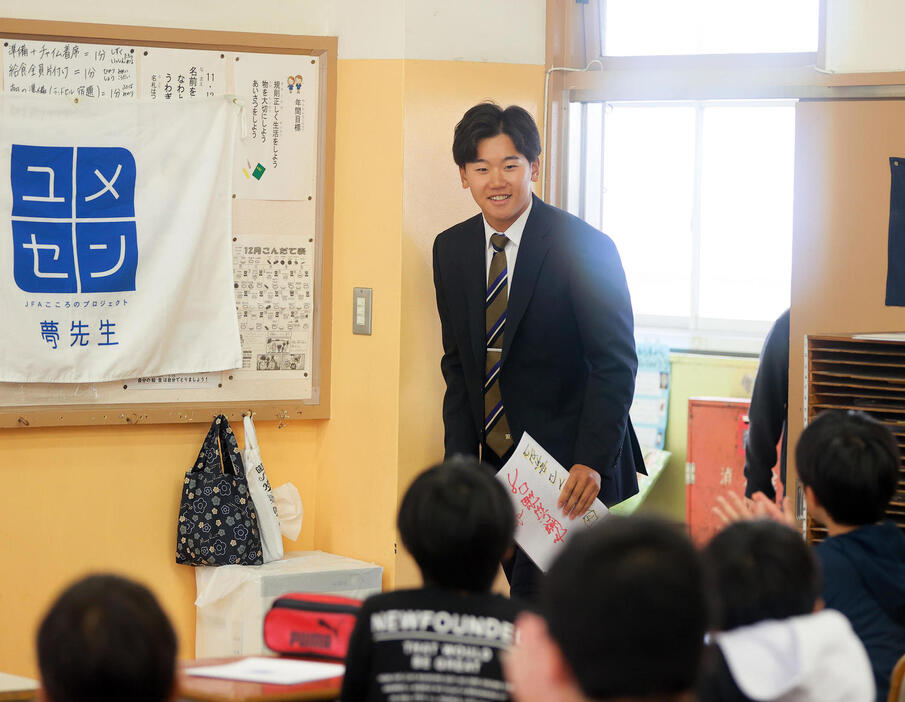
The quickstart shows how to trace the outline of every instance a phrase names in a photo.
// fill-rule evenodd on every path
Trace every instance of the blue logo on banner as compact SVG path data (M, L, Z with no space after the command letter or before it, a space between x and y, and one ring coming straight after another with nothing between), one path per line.
M48 147L13 144L11 156L11 183L13 196L12 223L14 250L14 280L21 290L32 293L92 293L134 291L138 257L135 200L136 165L133 155L126 148L64 147Z

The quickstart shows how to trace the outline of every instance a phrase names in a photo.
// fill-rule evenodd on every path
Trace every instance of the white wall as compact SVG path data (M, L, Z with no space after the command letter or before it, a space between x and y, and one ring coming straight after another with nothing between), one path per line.
M905 3L900 0L827 0L826 69L836 72L872 72L905 70L905 42L901 36L905 26Z
M0 17L290 34L339 36L339 59L421 59L543 64L545 52L545 1L541 0L258 0L251 1L217 0L0 0Z
M545 0L407 0L405 10L405 58L509 63L545 65Z

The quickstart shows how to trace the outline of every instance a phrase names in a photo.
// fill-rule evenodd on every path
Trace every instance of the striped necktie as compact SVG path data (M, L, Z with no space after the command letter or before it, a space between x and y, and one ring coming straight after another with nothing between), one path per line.
M485 303L486 325L486 352L484 394L484 443L502 459L513 444L507 419L504 410L498 381L499 377L508 299L508 274L506 256L504 251L508 238L502 234L496 233L491 236L491 245L494 251L490 265Z

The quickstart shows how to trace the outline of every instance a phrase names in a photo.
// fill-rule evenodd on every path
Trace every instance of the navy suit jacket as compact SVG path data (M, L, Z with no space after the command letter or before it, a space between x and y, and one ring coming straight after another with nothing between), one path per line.
M516 445L526 429L566 469L577 463L586 464L601 474L600 500L609 506L638 492L636 471L644 472L643 457L628 416L637 368L631 304L621 261L612 240L583 221L545 203L535 196L519 247L515 269L511 280L499 383L506 414ZM443 408L446 456L458 453L476 455L482 440L486 273L486 243L482 215L477 215L437 235L433 252L434 278L444 351L441 366L446 385Z

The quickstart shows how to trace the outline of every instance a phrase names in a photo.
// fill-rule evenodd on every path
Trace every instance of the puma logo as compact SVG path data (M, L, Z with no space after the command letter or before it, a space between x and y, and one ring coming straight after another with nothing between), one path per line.
M319 618L317 622L318 625L330 631L337 637L341 636L338 628L334 627L328 622L321 618Z
M332 638L330 635L298 631L291 631L289 643L290 647L329 649L332 643Z

